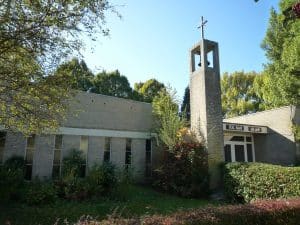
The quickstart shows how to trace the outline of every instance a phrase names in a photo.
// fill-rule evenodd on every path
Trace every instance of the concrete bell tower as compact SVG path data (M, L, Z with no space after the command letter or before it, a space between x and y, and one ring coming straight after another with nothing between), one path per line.
M223 148L224 144L223 137L221 100L220 74L218 44L219 43L204 39L203 29L205 22L203 24L203 16L202 19L202 38L199 43L193 46L190 51L190 96L191 118L191 128L195 133L200 141L204 141L208 154L208 162L210 178L210 189L214 190L219 188L221 185L221 178L219 168L219 163L224 162Z

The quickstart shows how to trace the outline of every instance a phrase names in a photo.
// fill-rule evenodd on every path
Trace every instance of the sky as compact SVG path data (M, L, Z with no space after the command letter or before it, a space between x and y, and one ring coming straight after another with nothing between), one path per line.
M90 42L86 39L86 47L83 52L83 58L91 70L96 73L102 70L110 71L118 69L122 75L127 77L132 87L137 82L143 82L152 78L169 85L177 90L179 99L182 99L185 89L189 82L189 49L200 40L201 36L198 28L202 15L208 21L205 30L205 38L219 43L220 65L221 73L239 71L261 71L266 60L264 53L260 46L266 32L271 7L277 9L279 0L261 0L257 3L252 0L187 0L183 1L173 0L110 0L122 17L121 19L111 13L107 14L107 26L110 30L110 37L100 36L96 42Z

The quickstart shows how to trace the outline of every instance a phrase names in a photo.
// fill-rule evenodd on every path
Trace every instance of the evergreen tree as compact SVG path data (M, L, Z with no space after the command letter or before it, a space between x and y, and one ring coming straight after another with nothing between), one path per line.
M183 100L181 107L181 114L185 117L188 122L190 121L190 90L188 85L185 89Z

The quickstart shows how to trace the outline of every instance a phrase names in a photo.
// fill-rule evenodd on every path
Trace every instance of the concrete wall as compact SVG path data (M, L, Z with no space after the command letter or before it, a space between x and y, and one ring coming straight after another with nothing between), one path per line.
M19 133L17 133L7 132L6 137L5 146L3 156L3 161L5 161L8 159L13 156L20 156L24 157L25 155L26 142L26 138L22 135Z
M289 165L294 164L296 160L296 146L292 129L292 120L294 117L295 107L291 106L287 106L279 108L256 113L243 116L226 119L225 118L224 122L247 124L266 126L268 127L268 134L254 134L254 144L255 148L256 160L257 161L276 164Z
M152 126L152 108L151 104L147 103L124 99L104 95L81 92L79 92L70 104L69 115L66 121L63 125L65 127L74 127L94 129L124 130L125 131L149 131Z

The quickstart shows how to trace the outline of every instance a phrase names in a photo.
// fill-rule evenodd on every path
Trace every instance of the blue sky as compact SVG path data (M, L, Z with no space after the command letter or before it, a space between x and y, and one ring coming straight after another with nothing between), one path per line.
M96 43L88 43L83 55L86 62L93 71L97 72L103 69L109 71L118 69L121 73L127 77L132 86L136 82L145 81L154 78L176 89L180 98L183 96L184 90L189 81L189 60L188 56L189 50L200 38L200 32L197 28L203 15L208 21L205 31L205 38L219 43L221 73L241 70L248 71L261 71L266 60L260 45L267 28L270 9L273 5L277 9L279 0L261 0L257 3L252 0L188 0L184 1L166 0L119 0L110 2L117 5L124 5L117 8L121 15L122 19L112 14L107 14L107 25L110 30L110 37L100 37Z

